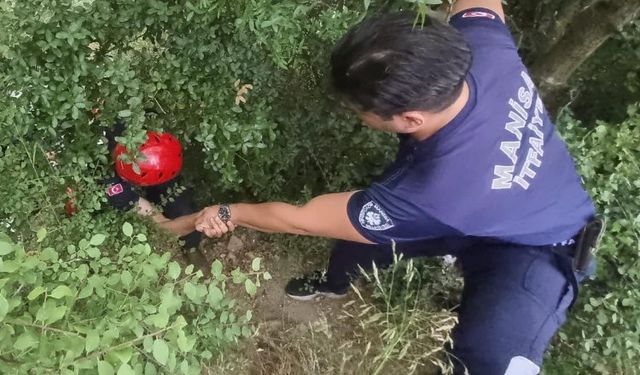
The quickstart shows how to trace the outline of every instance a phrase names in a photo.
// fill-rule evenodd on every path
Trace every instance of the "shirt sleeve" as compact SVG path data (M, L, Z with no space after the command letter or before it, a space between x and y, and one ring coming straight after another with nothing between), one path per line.
M466 40L470 45L474 49L482 47L499 46L516 49L516 46L511 33L508 27L495 12L485 8L470 8L456 14L451 17L449 23L464 34Z
M419 241L457 235L460 233L430 215L421 211L418 207L388 191L382 195L380 186L374 185L368 189L355 193L348 202L348 216L353 226L367 239L378 244L388 244L394 242L398 243Z

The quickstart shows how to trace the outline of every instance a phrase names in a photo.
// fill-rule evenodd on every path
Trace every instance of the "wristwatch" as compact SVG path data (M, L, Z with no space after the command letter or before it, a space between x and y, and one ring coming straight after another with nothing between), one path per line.
M230 208L228 204L221 204L219 207L218 213L217 214L220 219L225 223L228 222L231 218L231 213Z

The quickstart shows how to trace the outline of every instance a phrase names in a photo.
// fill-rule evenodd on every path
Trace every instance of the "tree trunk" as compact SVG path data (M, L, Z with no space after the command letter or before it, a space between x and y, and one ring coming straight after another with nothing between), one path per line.
M572 20L566 23L561 37L546 52L536 58L530 69L545 99L546 106L551 113L555 113L561 105L569 102L567 87L568 80L578 67L602 45L610 36L636 17L640 10L640 0L609 0L598 2L573 14Z

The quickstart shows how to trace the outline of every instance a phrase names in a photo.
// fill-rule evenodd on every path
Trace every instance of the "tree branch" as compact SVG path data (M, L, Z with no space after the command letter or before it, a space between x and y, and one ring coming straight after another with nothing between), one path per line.
M567 102L566 93L567 82L576 69L592 55L610 36L636 17L640 11L640 0L609 0L607 1L600 1L576 13L560 39L545 53L540 56L535 60L530 69L537 82L540 89L544 96L547 107L551 112L555 112L563 102Z

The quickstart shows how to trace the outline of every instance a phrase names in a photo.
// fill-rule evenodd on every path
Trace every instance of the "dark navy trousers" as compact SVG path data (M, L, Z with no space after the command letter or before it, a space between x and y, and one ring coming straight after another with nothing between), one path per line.
M403 259L450 254L456 256L463 273L464 287L458 313L458 323L452 332L453 344L447 349L455 369L453 374L489 375L534 375L539 373L545 351L551 339L566 319L566 312L574 299L576 280L571 268L570 248L546 246L539 247L487 242L477 240L440 239L406 244L397 244L395 250L397 254L403 254ZM370 271L373 261L380 269L393 263L393 251L391 245L370 245L338 240L332 252L326 278L334 290L345 289L358 274L358 266Z

